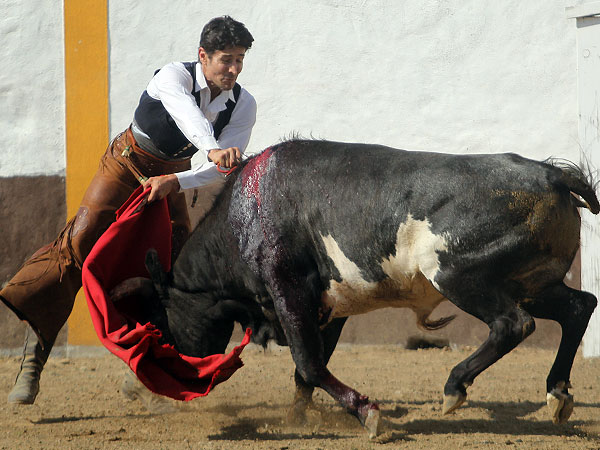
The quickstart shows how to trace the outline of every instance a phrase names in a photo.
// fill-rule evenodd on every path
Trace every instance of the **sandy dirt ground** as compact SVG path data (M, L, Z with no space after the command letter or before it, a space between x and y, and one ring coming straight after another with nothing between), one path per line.
M35 406L4 406L0 418L0 448L5 449L295 449L447 449L460 448L497 449L600 449L600 359L584 359L578 354L572 375L575 410L568 424L552 425L545 404L545 378L554 357L554 351L520 347L479 376L469 391L469 400L455 414L441 416L441 392L450 369L475 349L466 347L438 349L408 350L394 346L343 345L334 352L329 368L343 381L379 402L383 416L383 430L378 438L370 440L356 419L348 415L322 391L316 392L314 409L309 410L307 424L300 427L286 423L286 413L293 394L293 365L288 349L274 346L266 350L249 345L242 354L245 364L228 382L219 386L206 397L187 403L168 401L175 411L161 414L149 412L140 401L129 401L119 392L126 366L113 356L66 358L51 357L42 378L42 389ZM5 399L18 367L19 358L0 358L0 396Z

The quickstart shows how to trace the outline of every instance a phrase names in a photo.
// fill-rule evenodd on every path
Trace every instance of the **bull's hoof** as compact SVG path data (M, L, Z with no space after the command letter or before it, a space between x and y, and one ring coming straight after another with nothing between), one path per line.
M547 394L547 403L554 424L562 424L567 422L571 415L574 408L574 402L573 395L569 394L566 387L567 383L563 382L559 382L553 390Z
M444 394L443 399L443 403L442 414L444 415L449 414L453 412L458 408L465 402L467 397L466 394L459 393L455 394Z
M298 426L305 425L308 421L306 412L308 407L307 403L303 401L295 401L289 409L287 413L286 420L289 425Z
M378 436L379 430L380 419L381 415L378 406L373 404L368 411L367 416L364 423L364 426L368 433L369 439L373 439Z
M152 414L166 414L178 412L178 409L172 401L156 394L147 389L137 378L131 371L127 371L121 386L121 392L127 399L132 401L139 400L145 409Z

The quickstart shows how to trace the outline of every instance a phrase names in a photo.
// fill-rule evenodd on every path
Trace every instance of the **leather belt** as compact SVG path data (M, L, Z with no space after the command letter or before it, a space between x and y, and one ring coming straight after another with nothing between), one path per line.
M169 161L158 157L144 150L137 144L130 127L125 132L125 147L121 150L121 155L125 160L129 169L142 185L147 181L149 177L173 173L183 171L189 169L191 157L183 160L182 159Z

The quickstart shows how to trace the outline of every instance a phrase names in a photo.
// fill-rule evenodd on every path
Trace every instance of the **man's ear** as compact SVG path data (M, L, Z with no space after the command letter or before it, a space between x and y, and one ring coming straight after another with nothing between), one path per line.
M208 54L203 47L199 47L198 52L198 61L203 64L205 64L208 60Z

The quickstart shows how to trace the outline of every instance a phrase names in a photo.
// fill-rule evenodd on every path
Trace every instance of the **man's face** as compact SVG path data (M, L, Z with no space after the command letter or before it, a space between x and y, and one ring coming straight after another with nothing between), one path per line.
M232 90L239 74L242 70L243 66L243 62L246 51L245 47L229 47L223 50L216 50L211 56L200 46L199 53L199 61L201 62L204 75L213 94L223 90Z

